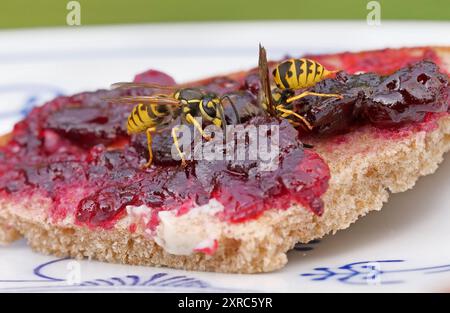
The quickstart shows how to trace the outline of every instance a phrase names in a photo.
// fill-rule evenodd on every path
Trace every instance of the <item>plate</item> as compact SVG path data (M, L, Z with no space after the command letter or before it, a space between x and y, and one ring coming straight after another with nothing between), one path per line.
M422 45L450 45L450 23L382 22L381 26L369 26L363 22L274 22L256 23L172 24L43 29L0 32L0 133L5 133L34 106L59 95L108 87L112 82L132 80L135 74L150 68L164 70L180 82L254 66L257 62L257 46L260 41L266 46L270 58L279 58L287 54L322 53L391 47ZM289 262L285 268L273 273L246 275L196 272L169 269L108 264L92 261L77 261L46 256L32 252L23 240L6 247L0 247L0 291L55 291L218 292L387 292L410 291L450 291L450 250L444 244L450 237L450 175L450 160L448 156L435 174L420 179L413 190L392 196L381 212L370 213L348 229L307 244L299 245L288 254Z

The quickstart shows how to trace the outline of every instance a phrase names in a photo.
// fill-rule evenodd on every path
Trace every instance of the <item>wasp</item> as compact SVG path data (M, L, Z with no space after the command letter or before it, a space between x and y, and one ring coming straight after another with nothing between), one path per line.
M206 135L202 126L196 118L201 117L203 121L223 129L225 134L226 122L226 118L224 112L224 100L227 99L233 108L237 121L239 121L239 115L230 97L226 95L221 97L214 93L206 92L199 88L187 88L176 89L176 87L170 87L147 83L117 83L112 85L113 88L150 88L160 90L164 90L172 94L159 94L151 96L124 96L109 100L124 103L136 103L127 120L127 131L129 135L145 132L147 137L147 143L149 154L148 162L143 167L148 168L152 163L153 159L152 146L152 134L161 129L167 126L180 116L181 124L188 124L194 126L206 140L212 139ZM178 137L179 126L173 126L171 132L172 138L183 165L187 164L183 153L180 148Z
M296 59L291 58L279 64L278 64L272 72L275 83L279 89L285 89L289 88L294 89L298 89L310 87L322 80L337 72L338 71L329 71L323 67L320 63L306 58Z
M259 49L259 64L258 66L262 93L260 101L263 109L271 115L287 119L295 126L299 126L306 127L309 131L314 128L306 118L294 111L292 102L301 98L308 96L330 97L343 98L340 94L327 94L305 91L297 95L295 93L296 90L310 87L335 72L326 70L320 63L307 59L290 59L279 64L275 68L272 73L277 88L271 89L266 51L260 44Z

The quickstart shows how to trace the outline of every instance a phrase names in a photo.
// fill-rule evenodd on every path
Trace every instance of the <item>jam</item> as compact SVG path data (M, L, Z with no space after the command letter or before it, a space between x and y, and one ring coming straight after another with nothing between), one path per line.
M176 84L175 80L170 76L165 73L155 70L151 69L149 70L144 72L136 75L134 78L134 82L141 83L156 83L160 85L167 86L172 86Z
M311 55L306 57L311 58L319 62L328 69L333 70L337 70L334 64L329 61L331 59L337 59L343 64L346 72L353 74L360 72L368 73L369 72L374 72L383 75L388 75L399 69L407 66L422 60L428 60L440 66L440 61L439 57L433 49L425 48L412 49L406 48L401 49L387 49L354 53L346 52L332 55L330 59L330 55Z
M426 114L436 112L446 112L448 108L448 81L446 75L440 73L436 64L429 61L421 61L403 68L389 75L382 76L372 73L353 75L343 72L339 72L336 77L323 80L309 90L326 94L330 93L343 95L343 99L333 98L323 98L312 96L305 97L293 103L296 112L300 112L314 127L314 132L321 135L326 135L340 133L347 131L354 125L358 123L368 123L381 128L402 126L407 123L423 121Z
M135 136L120 149L108 149L104 144L97 141L86 142L80 147L77 141L59 136L55 130L43 129L41 135L35 138L39 143L38 153L33 155L16 153L10 150L16 145L5 147L1 167L0 187L3 191L20 197L38 190L55 201L51 215L59 220L70 214L75 214L77 223L91 226L112 227L115 221L124 215L126 206L131 205L138 206L144 204L154 209L155 219L158 210L181 209L187 203L194 205L202 205L214 198L224 205L224 209L220 214L221 219L232 222L239 222L258 216L269 208L287 208L293 202L300 203L318 215L323 213L323 204L319 197L326 191L329 178L329 168L315 152L305 150L297 135L297 132L287 121L264 117L253 117L246 124L261 125L275 124L279 126L279 139L281 154L278 167L273 171L258 171L258 161L210 161L202 160L189 162L185 168L167 156L171 147L171 143L164 144L164 138L170 138L169 134L163 133L156 135L154 143L155 165L145 171L141 167L147 157L147 151L141 147L145 145L145 136ZM44 149L49 139L53 141L51 152ZM86 112L85 107L79 106L70 109ZM247 139L250 142L256 140L250 132ZM67 117L61 117L64 130ZM103 139L103 130L95 132ZM75 212L68 212L67 208L76 208ZM107 123L102 125L107 129L112 129ZM60 116L61 109L52 113ZM24 142L25 146L21 150L25 150L29 142ZM77 117L83 113L73 114Z
M224 96L226 121L230 124L242 123L244 127L250 126L273 125L279 128L279 151L276 168L269 171L260 171L261 160L192 160L184 167L172 158L170 128L154 135L153 142L154 163L149 169L142 169L148 158L146 134L127 136L125 121L133 106L112 104L108 99L123 95L152 95L155 91L150 88L89 92L67 97L59 97L41 107L35 108L25 120L16 124L10 144L0 149L0 195L18 199L38 193L53 200L50 217L57 221L73 215L77 224L93 227L110 228L126 214L126 207L145 205L151 208L152 216L147 226L152 230L158 223L158 212L162 210L175 210L181 215L194 206L206 204L214 198L225 207L218 215L222 220L237 223L258 217L268 209L285 209L297 202L318 216L325 210L321 197L327 190L330 174L328 166L318 154L302 143L303 133L285 120L267 116L258 104L259 80L256 72L249 72L246 76L236 79L218 77L197 83L206 90ZM347 72L339 72L336 77L324 80L310 89L317 92L344 94L344 99L305 97L291 104L315 126L313 135L331 135L343 132L362 124L372 124L384 130L423 121L437 112L446 112L448 108L448 92L447 79L432 62L415 62L426 57L437 62L436 56L424 49L421 55L406 56L407 52L385 51L375 59L386 61L383 65L364 54L353 59L351 54L339 54ZM174 85L174 80L164 73L151 70L137 76L135 81ZM257 140L250 131L245 138L247 154L251 142ZM378 74L373 73L353 74L360 71L378 70ZM230 105L229 100L234 103L239 119ZM210 142L201 141L202 147L207 148ZM136 225L130 225L130 231L136 231Z

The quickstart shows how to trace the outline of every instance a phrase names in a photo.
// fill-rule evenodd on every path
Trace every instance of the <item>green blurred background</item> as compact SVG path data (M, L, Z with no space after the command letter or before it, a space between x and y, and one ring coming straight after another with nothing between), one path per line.
M206 21L243 20L278 20L345 19L365 19L367 14L366 5L370 0L285 0L279 1L271 0L129 0L79 0L81 7L81 25L128 23ZM65 26L67 11L66 6L69 0L0 0L0 28L36 27L47 26ZM450 0L380 0L382 20L398 19L403 20L433 20L450 21Z

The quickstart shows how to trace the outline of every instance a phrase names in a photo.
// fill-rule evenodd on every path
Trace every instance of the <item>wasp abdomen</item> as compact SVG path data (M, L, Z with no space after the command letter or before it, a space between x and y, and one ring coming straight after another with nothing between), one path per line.
M167 107L163 105L157 104L137 104L133 109L128 118L127 127L128 133L139 133L144 131L149 128L153 127L157 125L161 122L163 118L169 115L170 113Z
M301 58L303 59L289 59L279 64L273 71L274 80L278 88L283 89L298 89L310 87L328 76L332 73L324 68L320 63L309 59Z

